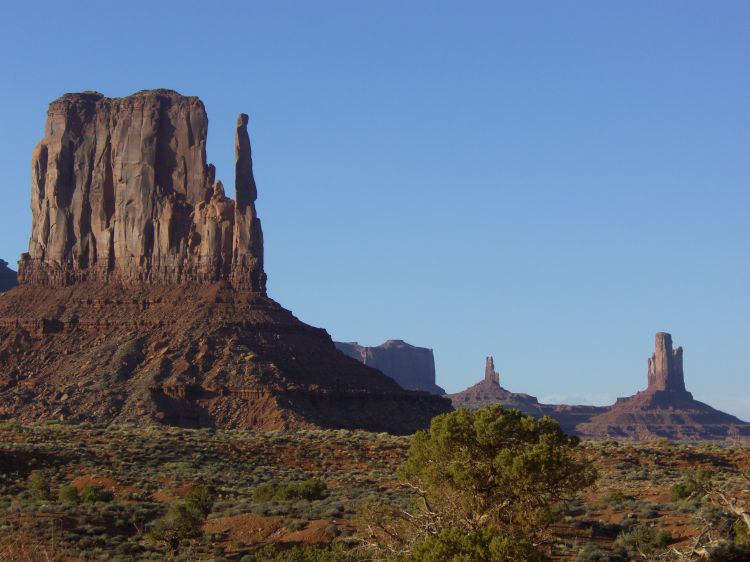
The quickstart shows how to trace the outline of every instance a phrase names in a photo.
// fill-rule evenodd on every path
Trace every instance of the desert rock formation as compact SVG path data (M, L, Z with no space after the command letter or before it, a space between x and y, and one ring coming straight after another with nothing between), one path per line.
M458 393L447 395L455 408L465 407L471 409L477 409L490 404L496 403L508 408L518 409L526 414L538 417L544 415L541 405L535 397L525 394L511 392L499 385L499 374L495 369L493 356L487 356L485 363L484 378L478 383Z
M14 287L18 284L17 279L17 273L8 267L8 263L0 258L0 292L6 291Z
M420 390L439 395L445 394L444 390L436 384L435 363L432 349L413 346L401 340L388 340L379 346L371 347L362 346L355 342L334 342L337 348L347 355L356 359L364 364L377 369L393 379L405 389L414 390Z
M427 425L432 416L450 410L449 401L426 393L406 391L381 373L339 353L326 331L306 325L266 295L262 228L255 209L257 190L253 174L247 115L240 114L235 132L235 200L228 198L213 166L206 161L207 116L201 100L168 90L153 90L114 100L97 93L68 94L50 104L44 137L33 152L32 207L33 221L29 252L20 259L19 286L0 298L0 418L156 422L195 426L273 429L301 427L341 427L407 433Z
M541 404L534 396L512 393L504 389L495 381L494 362L488 357L484 380L461 392L450 395L454 407L479 408L490 403L498 403L509 408L515 408L535 417L547 415L556 419L564 430L586 438L597 439L649 440L663 438L688 441L721 440L750 440L750 424L698 401L685 389L681 346L673 350L671 334L661 332L656 334L654 354L648 359L648 388L633 396L619 399L613 406L563 405Z
M655 352L648 360L648 384L646 389L630 397L620 398L604 412L576 426L576 432L584 437L595 438L613 437L627 439L647 439L666 438L678 440L750 440L750 424L694 399L692 394L686 390L683 371L683 348L672 349L671 334L660 332L655 335Z

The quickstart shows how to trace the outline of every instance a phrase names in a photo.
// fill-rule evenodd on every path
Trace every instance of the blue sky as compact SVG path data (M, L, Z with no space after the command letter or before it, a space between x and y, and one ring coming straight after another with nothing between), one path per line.
M334 338L374 345L392 337L435 349L439 385L456 392L482 377L484 356L493 353L504 387L552 400L607 403L646 387L646 363L656 331L669 331L685 351L685 382L697 398L750 420L750 297L750 72L750 4L744 1L520 2L360 1L274 2L62 2L5 3L0 12L0 165L3 172L0 218L0 257L13 262L26 247L30 221L30 156L42 133L47 103L68 91L95 90L118 97L146 88L165 87L203 98L209 115L209 155L225 185L233 182L233 123L240 111L249 113L271 295L307 323L327 328Z

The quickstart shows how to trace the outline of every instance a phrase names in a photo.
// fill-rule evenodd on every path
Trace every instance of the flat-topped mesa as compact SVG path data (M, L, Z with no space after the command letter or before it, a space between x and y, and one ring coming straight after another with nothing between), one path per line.
M19 262L20 283L57 287L88 281L130 285L139 284L210 283L227 279L238 289L265 293L262 233L254 204L257 194L253 176L246 115L240 115L236 135L237 203L226 197L222 184L215 181L215 168L206 161L207 117L203 103L196 97L183 96L171 90L142 91L125 98L108 98L96 92L67 94L50 104L43 138L34 151L32 162L32 233L27 254Z
M683 369L683 351L682 346L672 350L672 339L670 333L658 332L655 338L655 351L648 360L648 391L665 391L686 393Z
M10 269L7 262L1 259L0 260L0 292L8 290L17 285L17 276L16 272Z
M485 382L497 385L499 386L499 373L495 369L494 364L494 360L492 356L486 357L486 362L484 380Z

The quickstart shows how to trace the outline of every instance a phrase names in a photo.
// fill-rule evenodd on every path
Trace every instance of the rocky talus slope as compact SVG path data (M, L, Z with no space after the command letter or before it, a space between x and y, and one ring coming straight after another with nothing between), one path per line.
M257 196L246 116L240 114L235 132L236 171L235 200L228 198L213 166L206 162L207 116L201 100L166 90L151 90L114 100L93 92L66 95L50 104L44 138L34 150L32 192L33 227L28 252L20 258L19 286L0 298L0 417L28 421L41 419L154 422L194 426L270 429L305 427L350 428L407 433L427 425L432 416L450 410L449 401L426 393L403 390L395 381L339 352L326 331L306 325L266 295L262 232L255 206Z
M436 384L435 360L432 349L413 346L401 340L389 340L378 346L370 347L363 346L355 342L334 342L337 348L347 355L356 359L364 364L377 369L393 379L404 388L412 390L420 390L439 395L445 394L445 390Z

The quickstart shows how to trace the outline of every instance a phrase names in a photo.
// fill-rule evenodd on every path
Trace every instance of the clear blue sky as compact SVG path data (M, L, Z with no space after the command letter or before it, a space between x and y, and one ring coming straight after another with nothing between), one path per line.
M209 156L226 185L233 182L233 125L238 111L249 113L266 248L270 294L304 321L327 329L334 338L374 345L392 337L435 349L439 383L454 392L480 379L485 355L493 354L505 387L552 400L606 403L646 387L646 363L656 331L670 331L685 351L686 382L697 398L750 420L750 71L750 4L746 1L482 1L464 2L368 0L274 2L6 2L0 10L0 167L1 171L0 256L13 263L28 241L31 150L42 134L47 103L65 92L92 89L117 97L145 88L166 87L203 98L210 117Z

